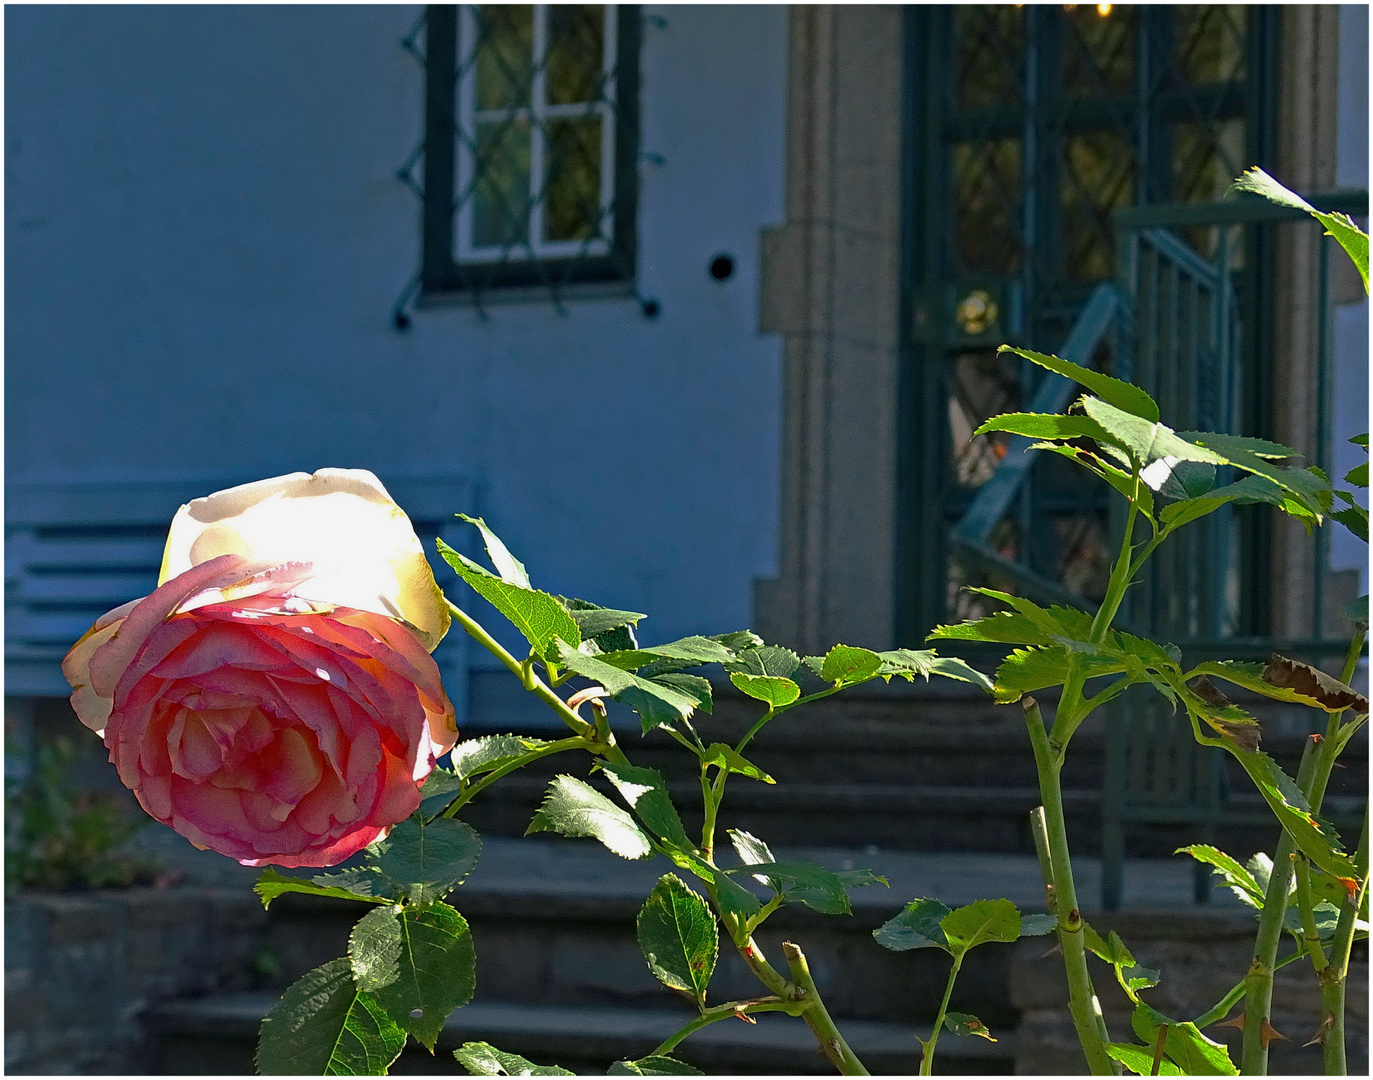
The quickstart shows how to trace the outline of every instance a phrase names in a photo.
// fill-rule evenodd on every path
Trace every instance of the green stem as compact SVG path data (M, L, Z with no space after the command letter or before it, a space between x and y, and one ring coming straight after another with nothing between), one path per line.
M1303 934L1303 942L1306 953L1310 957L1315 973L1319 979L1328 963L1315 923L1314 906L1310 883L1310 870L1305 858L1298 854L1293 857L1293 866L1296 882L1296 898Z
M1247 979L1241 979L1216 1005L1193 1021L1194 1025L1200 1030L1223 1019L1244 995L1247 985ZM1274 965L1274 971L1278 970L1300 959L1306 954L1300 949Z
M706 861L713 860L715 826L718 807L718 801L715 797L715 791L708 777L709 765L702 763L700 769L700 783L703 797L704 811L701 845L702 854Z
M1347 976L1357 916L1368 887L1369 823L1367 805L1361 837L1355 856L1355 865L1360 878L1360 887L1357 897L1343 902L1331 949L1331 962L1321 981L1323 1020L1331 1023L1322 1047L1325 1073L1329 1075L1345 1075L1347 1071L1345 1036L1345 993Z
M793 981L807 1007L801 1015L811 1030L825 1055L842 1075L870 1075L839 1032L825 1007L811 975L805 956L799 947L790 942L783 942L782 949L790 969Z
M799 1010L798 1003L775 997L731 1002L706 1009L697 1017L685 1025L651 1052L654 1057L667 1055L691 1034L715 1022L754 1013L779 1011L795 1013Z
M1246 980L1245 1015L1242 1044L1241 1073L1248 1075L1268 1075L1268 1049L1263 1039L1265 1024L1269 1024L1277 948L1282 936L1292 877L1292 856L1296 847L1289 833L1284 829L1278 838L1272 861L1272 867L1256 934L1254 954ZM1296 782L1303 791L1309 790L1316 761L1314 740L1306 740Z
M1049 914L1057 914L1057 899L1055 894L1054 873L1050 849L1045 811L1042 805L1031 811L1031 827L1037 855L1046 889L1046 909Z
M585 749L595 753L596 745L580 736L574 736L548 744L488 773L480 780L470 785L451 803L441 813L441 817L453 817L459 809L468 803L483 790L501 778L542 758L570 750Z
M1029 696L1022 699L1035 757L1042 799L1058 926L1058 936L1063 952L1068 983L1070 1012L1089 1067L1094 1075L1118 1075L1117 1066L1104 1049L1109 1037L1087 967L1082 918L1078 906L1067 839L1060 782L1061 763L1053 758L1039 705Z
M961 966L961 957L956 957L953 962L948 978L945 991L934 1022L934 1027L929 1040L923 1043L923 1053L920 1065L920 1075L925 1076L932 1075L932 1068L935 1051L957 975Z
M763 726L775 716L777 711L776 707L770 705L763 715L759 718L743 737L736 747L736 752L741 753L745 747Z
M1346 742L1340 738L1340 724L1345 711L1330 714L1327 725L1327 731L1319 750L1319 754L1307 799L1314 814L1319 812L1336 759ZM1360 629L1353 635L1340 679L1347 684L1351 681L1356 671L1366 632Z
M1139 511L1136 499L1131 498L1120 552L1113 566L1105 596L1092 622L1089 642L1098 645L1104 638L1122 602L1133 571L1131 562L1132 540L1135 522ZM1140 481L1137 470L1134 477L1136 495Z

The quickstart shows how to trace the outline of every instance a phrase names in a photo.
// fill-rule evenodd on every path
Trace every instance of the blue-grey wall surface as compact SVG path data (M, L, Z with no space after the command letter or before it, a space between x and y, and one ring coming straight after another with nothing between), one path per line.
M419 202L395 177L422 133L423 73L399 45L420 14L415 6L7 6L6 11L6 480L136 479L209 471L257 476L332 465L469 477L478 508L528 566L538 586L650 614L645 641L748 626L753 578L775 574L780 444L780 342L757 332L759 228L782 219L787 13L783 6L646 7L643 14L639 291L660 301L661 315L649 320L632 298L510 304L417 310L407 333L389 325L390 308L419 263ZM719 283L706 270L716 252L735 256L736 274Z

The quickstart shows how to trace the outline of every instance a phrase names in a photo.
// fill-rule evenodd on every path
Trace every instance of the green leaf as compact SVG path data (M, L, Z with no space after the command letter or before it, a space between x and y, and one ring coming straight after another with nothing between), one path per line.
M735 851L744 865L772 864L776 861L767 844L744 830L729 830L728 833ZM779 893L783 890L781 882L765 873L757 873L753 875L756 880Z
M1168 466L1177 461L1207 462L1214 465L1226 463L1226 458L1217 452L1187 441L1165 425L1157 421L1150 421L1117 408L1095 397L1087 396L1082 399L1082 405L1089 415L1111 434L1120 445L1127 449L1139 468L1143 470L1156 461L1164 461ZM1168 473L1165 468L1150 486L1158 491Z
M1357 537L1366 543L1368 542L1368 511L1363 506L1352 505L1338 511L1333 512L1329 515L1341 524Z
M995 679L994 699L1001 704L1016 702L1026 694L1048 687L1061 685L1066 681L1070 657L1076 657L1079 672L1090 678L1126 672L1131 666L1127 659L1102 653L1070 653L1065 646L1054 645L1022 650L1014 650L998 667Z
M509 734L498 734L460 741L453 749L451 757L452 775L460 779L465 779L499 768L510 762L549 745L547 740Z
M942 657L930 650L899 649L878 653L883 663L878 674L888 681L896 675L912 682L918 674L928 681L933 674L974 684L991 693L993 684L983 673L971 667L964 661L955 657Z
M629 814L582 781L567 775L559 775L551 782L544 800L526 831L526 835L542 831L549 831L572 837L594 837L615 853L627 859L642 859L651 857L653 850L651 843Z
M1369 463L1365 462L1356 466L1347 473L1344 478L1344 482L1360 487L1369 488Z
M333 874L324 874L312 876L310 880L313 884L322 888L338 888L354 894L353 898L362 897L372 899L382 899L392 895L388 884L376 871L366 868L357 868Z
M1347 620L1357 626L1361 626L1366 631L1369 626L1369 597L1367 593L1351 600L1340 608L1340 614Z
M790 704L800 698L800 687L789 679L769 676L751 675L744 672L730 672L730 679L734 686L749 697L765 702L775 708Z
M1206 432L1182 432L1181 437L1216 453L1223 463L1229 463L1247 472L1264 477L1293 494L1301 505L1314 514L1324 514L1331 506L1331 488L1325 476L1313 469L1287 468L1272 464L1262 450L1266 447L1289 452L1288 448L1251 438Z
M939 924L946 936L950 953L957 959L976 946L988 942L1013 942L1020 937L1020 912L1008 899L978 900L969 905L955 909L941 919Z
M1276 685L1264 679L1266 665L1254 662L1234 661L1205 661L1187 673L1186 678L1190 684L1197 677L1218 678L1275 700L1287 701L1315 708L1326 708L1315 696L1302 693L1296 687ZM1358 697L1355 691L1332 679L1337 685L1331 688L1334 692L1341 686L1351 695Z
M668 847L665 852L676 865L689 871L702 880L715 885L716 897L722 914L733 917L741 924L758 913L761 906L756 896L736 882L725 872L705 862L692 852Z
M646 614L601 607L585 601L569 598L562 598L573 618L578 624L583 640L594 640L603 635L623 627L633 626L646 617Z
M825 655L820 674L823 679L831 683L853 684L863 682L877 675L883 664L882 658L876 653L866 649L837 644Z
M634 1061L619 1061L612 1064L606 1075L634 1075L641 1076L664 1075L706 1075L688 1065L668 1056L651 1056Z
M467 1070L469 1075L500 1076L535 1076L576 1075L572 1072L555 1066L539 1066L518 1055L501 1051L486 1042L471 1042L454 1051L454 1056Z
M360 990L375 991L395 981L399 975L398 961L400 956L402 935L398 915L401 909L398 905L372 909L357 922L349 936L349 959L354 980Z
M669 797L663 777L656 770L603 761L602 770L621 796L633 809L641 822L654 835L680 848L687 849L692 848L679 815Z
M949 940L940 922L951 910L937 899L917 898L909 903L903 911L873 932L874 939L884 947L893 951L906 951L918 948L933 947L951 952Z
M1021 937L1046 935L1057 928L1057 917L1051 914L1030 914L1021 916Z
M973 432L974 436L992 432L1005 432L1035 439L1048 439L1067 440L1079 438L1090 438L1102 444L1118 445L1117 440L1106 431L1098 422L1087 416L1077 415L1022 413L1008 413L991 417Z
M1057 357L1002 344L998 352L1011 352L1079 383L1103 400L1126 412L1149 421L1157 421L1160 415L1157 405L1149 395L1139 388L1110 376Z
M1212 490L1201 496L1174 502L1160 511L1159 518L1164 524L1176 528L1198 519L1231 502L1243 504L1261 502L1282 506L1287 501L1280 487L1263 476L1249 475L1231 484ZM1297 504L1298 509L1305 509Z
M945 1013L944 1020L944 1026L952 1033L959 1036L979 1036L991 1042L997 1041L990 1033L986 1026L974 1015L950 1011Z
M1120 494L1128 500L1132 500L1150 520L1154 520L1154 504L1151 490L1145 484L1137 489L1132 474L1105 460L1103 454L1090 452L1076 445L1041 442L1032 445L1029 449L1049 451L1070 459L1107 482Z
M1332 236L1346 252L1360 274L1366 293L1368 289L1369 239L1346 214L1326 213L1318 210L1295 193L1279 183L1261 169L1255 167L1245 172L1233 185L1238 189L1260 195L1278 204L1306 211L1324 226L1328 235Z
M789 678L801 664L795 652L780 646L761 645L738 650L734 661L724 665L726 671L731 673L739 672L757 676L768 676L780 678Z
M356 882L356 887L333 885L321 885L305 878L283 875L273 867L269 866L264 868L254 888L262 900L264 908L268 908L271 902L283 893L290 892L324 896L382 904L389 904L392 898L375 896L360 890L371 887L374 878L350 875L334 875L335 878L348 878L350 882Z
M696 699L674 688L634 674L579 652L563 642L560 646L561 663L572 671L600 684L617 700L626 704L640 715L642 727L645 733L661 726L668 726L690 717L696 708Z
M775 780L741 755L726 743L712 743L701 757L702 764L713 764L730 771L769 784L774 784Z
M1053 643L1057 635L1046 630L1032 619L1020 613L1002 611L978 619L956 624L938 626L929 635L930 640L967 640L1026 645L1049 645Z
M1252 907L1262 909L1264 894L1252 874L1231 856L1210 845L1195 844L1176 849L1175 853L1187 853L1197 860L1214 867L1213 874L1225 883L1241 901Z
M700 1008L704 1008L706 991L718 957L718 931L713 914L705 900L674 875L668 874L660 879L638 914L637 931L639 944L653 974L667 987L688 993Z
M1183 1075L1239 1075L1225 1046L1204 1036L1193 1023L1174 1021L1143 1003L1137 1005L1132 1015L1132 1029L1145 1045L1151 1047L1157 1044L1159 1027L1169 1025L1164 1038L1164 1054L1178 1066Z
M785 897L825 914L851 914L851 904L843 884L835 873L817 865L803 862L767 860L761 863L726 868L726 873L766 876L770 885L778 882Z
M439 539L436 543L440 554L467 584L489 602L517 628L540 657L554 661L558 659L557 639L575 648L582 641L580 629L570 613L550 594L506 582L456 551Z
M449 1013L470 1001L476 987L476 962L474 945L467 922L455 909L444 903L434 903L424 907L407 907L398 922L401 938L396 979L377 991L377 999L391 1018L432 1052Z
M718 642L732 651L737 653L750 648L763 646L763 639L751 630L742 630L719 635L710 635L711 639Z
M457 517L464 521L477 526L481 533L488 554L501 580L524 589L530 589L531 585L525 566L511 554L504 544L487 526L482 518L458 513Z
M450 818L439 818L423 826L411 817L395 826L384 840L376 842L367 849L375 858L375 867L416 903L426 903L441 898L466 879L480 857L482 847L479 835L466 823Z
M671 661L666 665L660 665L665 672L669 667L673 670L717 662L722 663L733 662L735 654L717 642L701 636L693 636L675 642L649 647L607 652L598 655L597 659L626 671L633 671L660 661Z
M701 676L683 673L671 672L653 675L648 674L650 667L639 673L654 682L680 693L694 700L698 708L707 713L711 713L713 709L712 689L709 681Z
M406 1032L393 1022L371 994L357 990L348 958L340 958L312 970L289 987L261 1025L255 1059L257 1072L262 1075L383 1075L404 1047Z
M1153 1075L1153 1049L1125 1043L1106 1043L1105 1048L1109 1056L1118 1061L1133 1074L1146 1076ZM1161 1061L1157 1075L1183 1075L1182 1071L1173 1063L1165 1058Z

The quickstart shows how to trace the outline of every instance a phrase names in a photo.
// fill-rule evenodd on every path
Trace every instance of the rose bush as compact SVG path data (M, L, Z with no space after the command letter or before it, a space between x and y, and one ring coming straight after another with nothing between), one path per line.
M331 469L274 478L215 493L181 507L170 528L157 590L102 616L68 654L62 668L74 691L70 700L81 722L102 736L120 776L148 813L197 845L234 857L246 865L327 866L343 860L416 811L420 783L457 738L454 713L430 653L448 629L448 611L409 520L370 471Z

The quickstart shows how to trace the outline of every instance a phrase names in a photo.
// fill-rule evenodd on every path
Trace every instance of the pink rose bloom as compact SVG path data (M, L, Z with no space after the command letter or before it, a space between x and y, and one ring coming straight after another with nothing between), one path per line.
M147 812L193 842L251 865L328 866L342 861L418 809L420 783L456 739L455 715L430 654L449 626L447 609L412 526L376 478L368 471L330 469L265 480L213 494L181 507L170 528L158 589L101 617L62 663L78 718L103 738L121 778Z

